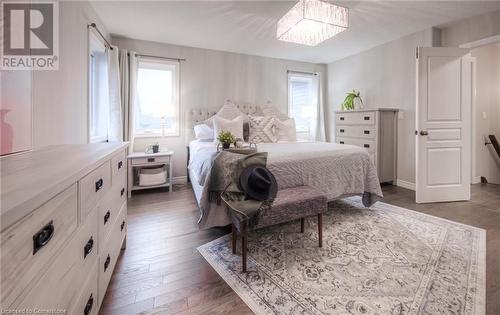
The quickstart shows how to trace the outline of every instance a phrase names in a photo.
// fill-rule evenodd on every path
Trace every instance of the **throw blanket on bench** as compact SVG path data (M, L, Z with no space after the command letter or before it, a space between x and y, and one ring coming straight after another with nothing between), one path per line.
M199 184L204 186L204 192L208 193L209 198L203 198L203 204L198 205L202 208L209 209L209 203L214 202L221 205L221 195L224 191L226 200L238 202L241 210L242 208L248 217L253 219L258 217L257 215L263 204L262 202L253 200L245 200L246 195L239 190L239 177L244 168L253 165L266 166L267 156L267 152L260 152L247 155L243 154L234 153L226 151L214 153L204 161L208 165L204 165L202 175L199 179ZM203 220L203 213L202 211L199 221Z

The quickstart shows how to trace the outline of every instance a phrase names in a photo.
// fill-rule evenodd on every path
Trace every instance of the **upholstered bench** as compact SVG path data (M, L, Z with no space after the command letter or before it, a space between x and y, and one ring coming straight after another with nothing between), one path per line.
M237 232L241 232L242 244L242 271L246 273L247 261L247 234L250 230L254 230L278 224L301 219L301 233L304 233L305 218L314 215L318 215L318 235L319 247L322 247L322 215L327 209L327 200L326 196L314 188L307 186L296 187L279 190L271 208L261 212L257 225L249 229L247 220L239 212L235 211L228 206L228 210L232 221L232 252L236 255Z

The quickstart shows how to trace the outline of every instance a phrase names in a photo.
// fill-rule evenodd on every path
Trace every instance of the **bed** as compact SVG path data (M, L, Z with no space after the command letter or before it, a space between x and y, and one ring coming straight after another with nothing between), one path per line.
M363 202L367 207L383 197L376 169L368 153L365 149L355 146L323 142L298 142L268 143L260 143L256 145L259 152L268 152L267 166L277 179L279 189L304 185L308 185L323 192L330 201L337 199L355 195L362 196ZM200 210L199 227L203 229L218 226L224 226L230 223L229 218L223 206L209 201L209 191L205 184L210 166L211 157L217 150L216 144L212 142L194 140L189 142L188 174ZM211 116L212 112L199 111L193 110L187 120L193 125Z

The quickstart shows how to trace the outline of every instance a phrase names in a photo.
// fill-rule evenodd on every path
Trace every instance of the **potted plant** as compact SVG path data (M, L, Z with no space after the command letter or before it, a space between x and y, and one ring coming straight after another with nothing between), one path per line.
M346 97L343 103L341 104L342 110L354 110L356 106L357 107L362 108L363 102L360 96L360 92L358 91L353 90L352 92L347 93Z
M227 131L221 131L218 136L217 139L222 145L224 149L228 149L229 148L231 143L234 143L236 140L234 136L231 132Z

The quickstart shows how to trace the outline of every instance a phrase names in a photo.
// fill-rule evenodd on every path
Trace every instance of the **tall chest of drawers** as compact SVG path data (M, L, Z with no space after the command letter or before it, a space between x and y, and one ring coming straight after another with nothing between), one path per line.
M378 108L350 111L335 111L335 139L337 143L344 144L348 144L362 147L366 149L370 155L377 169L380 182L396 182L397 172L397 119L398 109L393 109Z
M125 246L127 211L127 176L126 157L127 143L52 146L16 155L1 158L1 227L0 234L1 284L0 301L3 312L77 314L89 315L97 314L105 293L120 251Z

